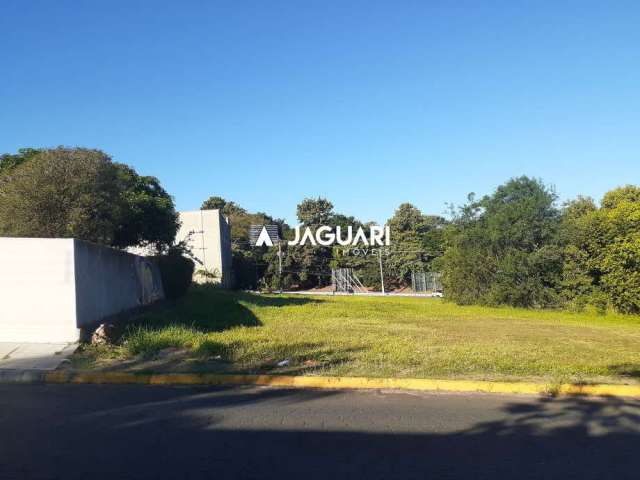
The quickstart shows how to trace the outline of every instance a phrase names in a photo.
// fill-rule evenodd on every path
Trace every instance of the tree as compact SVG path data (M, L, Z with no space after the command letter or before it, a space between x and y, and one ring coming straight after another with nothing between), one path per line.
M430 215L423 215L421 211L410 203L402 203L387 223L390 228L392 240L391 254L387 256L385 262L389 273L389 284L396 286L408 285L411 280L411 272L417 272L430 271L434 259L442 255L443 247L443 234L446 221L442 217Z
M312 288L330 283L331 263L333 257L331 247L308 245L287 246L285 251L283 268L287 270L288 274L285 278L284 286L296 286L300 288ZM322 225L332 226L335 217L332 203L326 199L319 197L315 199L306 198L298 204L296 209L298 222L306 227L310 227L313 230ZM347 217L340 217L339 221L343 222L348 221Z
M283 277L283 287L288 288L294 287L305 288L310 288L329 284L331 279L331 267L335 265L332 247L306 245L290 246L283 244L283 269L285 273ZM296 206L298 222L314 230L321 225L334 226L338 225L347 226L357 222L354 218L334 213L332 203L326 199L320 197L315 199L311 198L306 198ZM278 258L270 251L265 257L269 262L269 266L266 271L267 283L273 285L277 277L277 268ZM283 233L284 238L288 240L293 239L293 231L287 228Z
M447 232L447 248L443 259L445 291L448 297L459 303L476 303L501 304L530 307L558 305L562 266L562 248L559 235L560 213L555 206L556 194L540 181L523 176L511 180L496 189L494 193L477 201L470 195L468 204L460 208Z
M245 209L241 207L232 201L228 201L221 197L217 196L212 196L205 200L201 206L201 210L217 209L222 211L223 214L228 216L237 215L237 216L244 215L248 213Z
M601 204L602 208L610 210L618 207L624 204L632 205L640 203L640 187L632 185L628 185L611 190L606 193L603 198Z
M593 214L597 208L592 198L580 196L574 200L565 203L562 211L560 232L564 249L564 260L562 278L561 293L564 301L569 308L580 310L589 302L594 293L594 274L590 251L592 247L591 242L588 238L587 232L593 228Z
M602 278L603 289L608 294L610 303L619 311L623 313L640 313L640 233L634 232L616 239L608 246L602 260L602 270L604 274Z
M141 244L155 245L159 248L170 245L173 241L178 227L177 215L171 198L154 177L141 177L131 168L121 164L114 164L106 154L98 150L59 147L55 149L43 149L22 159L0 176L0 235L11 236L20 236L76 238L121 248Z
M201 210L222 210L227 203L225 199L221 197L217 196L211 196L206 200L202 203Z
M305 198L297 207L297 217L299 222L307 226L312 226L329 225L334 216L333 204L326 199L319 197L315 199L311 198Z
M587 304L592 304L602 310L607 304L624 313L640 313L640 203L640 187L628 185L610 191L605 194L598 209L592 201L579 198L567 206L563 215L562 231L566 242L563 278L563 293L570 305L580 308Z
M251 214L234 202L228 201L222 197L218 196L211 196L202 203L201 210L215 209L219 210L226 216L230 226L232 240L236 245L241 244L248 244L249 237L248 232L251 224L263 224L264 217Z
M179 226L177 213L172 198L164 189L157 178L152 176L140 176L131 167L116 162L113 166L117 169L120 193L120 198L124 204L115 234L114 245L122 248L132 245L152 245L159 251L173 243Z

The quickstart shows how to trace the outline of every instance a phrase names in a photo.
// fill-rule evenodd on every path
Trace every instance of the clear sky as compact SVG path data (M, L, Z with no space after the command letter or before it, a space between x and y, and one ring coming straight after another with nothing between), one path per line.
M158 176L181 209L197 209L209 195L221 195L253 211L263 211L295 222L295 205L305 197L322 195L330 199L338 211L366 220L385 221L401 202L412 202L426 213L443 213L446 202L463 203L468 192L487 193L512 176L528 174L554 185L563 200L582 193L599 198L606 190L625 183L640 183L640 3L636 1L372 1L132 1L1 0L0 5L0 152L15 152L19 147L82 146L103 149L116 160L133 165L140 173Z

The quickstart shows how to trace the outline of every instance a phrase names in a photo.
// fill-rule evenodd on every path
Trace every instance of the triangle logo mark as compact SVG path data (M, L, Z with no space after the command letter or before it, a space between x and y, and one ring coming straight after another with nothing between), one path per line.
M269 247L273 247L273 243L271 239L265 226L263 226L255 245L257 247L265 245Z

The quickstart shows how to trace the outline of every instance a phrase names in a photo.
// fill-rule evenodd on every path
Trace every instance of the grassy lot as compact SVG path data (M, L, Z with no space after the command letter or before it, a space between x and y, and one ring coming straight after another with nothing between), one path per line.
M607 381L635 383L640 381L640 316L582 314L507 308L461 307L435 299L396 297L330 297L257 295L237 292L227 292L205 287L193 287L187 297L170 306L139 316L114 346L87 346L75 355L73 366L77 368L136 370L293 373L297 374L495 379L542 379L553 382L574 381ZM277 366L282 360L289 360L289 365Z

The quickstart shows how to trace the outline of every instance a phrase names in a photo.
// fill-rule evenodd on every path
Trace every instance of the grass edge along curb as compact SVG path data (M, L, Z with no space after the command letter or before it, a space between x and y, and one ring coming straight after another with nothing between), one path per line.
M339 377L270 375L240 375L193 373L150 374L142 373L53 371L43 372L39 375L18 375L9 378L0 376L0 382L4 380L13 383L34 383L38 382L62 384L129 384L152 385L245 385L331 389L388 389L422 391L498 393L509 394L560 395L615 396L640 398L640 385L590 384L549 384L522 382L504 382L461 380L397 378Z

